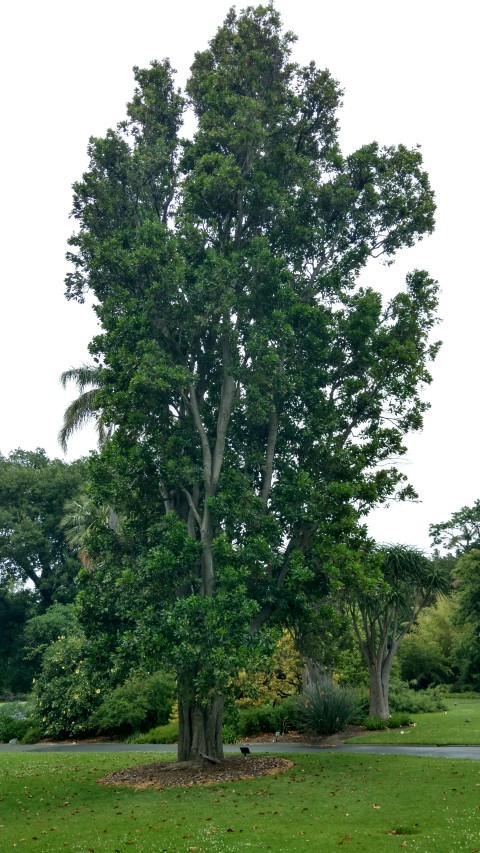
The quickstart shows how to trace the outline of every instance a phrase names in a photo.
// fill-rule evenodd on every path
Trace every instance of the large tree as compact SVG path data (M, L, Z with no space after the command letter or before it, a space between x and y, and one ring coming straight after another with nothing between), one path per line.
M73 270L67 278L67 297L81 300L90 288L102 330L89 347L101 366L96 403L106 424L116 428L92 466L92 495L122 514L121 532L101 531L89 541L95 568L84 572L83 619L114 653L122 648L170 657L178 671L181 760L221 759L222 695L233 674L252 655L256 636L269 619L288 608L288 600L339 578L343 566L356 573L358 565L346 556L357 544L359 515L395 493L409 495L390 459L404 452L403 435L422 426L421 387L431 381L427 366L437 348L428 341L436 310L436 286L424 271L408 275L405 289L384 306L380 294L356 281L371 257L389 258L433 229L434 202L419 150L370 144L345 157L338 147L336 114L343 93L328 71L291 62L292 33L283 33L278 13L270 6L230 13L206 50L196 54L184 97L176 90L169 61L134 69L136 88L124 122L89 144L90 168L74 186L73 214L79 227L70 241ZM197 129L191 139L181 140L179 131L185 106L194 111Z
M75 552L67 543L61 524L65 502L73 498L83 487L85 480L85 463L81 461L69 464L58 460L49 460L42 448L35 451L16 450L5 457L0 455L0 582L11 581L32 587L38 592L43 610L55 602L64 603L71 601L75 594L74 581L80 565Z

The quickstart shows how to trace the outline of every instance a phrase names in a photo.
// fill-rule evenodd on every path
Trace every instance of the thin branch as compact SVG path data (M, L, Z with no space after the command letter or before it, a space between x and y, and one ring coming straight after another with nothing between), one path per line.
M186 496L189 507L197 522L200 528L202 523L201 518L193 501L192 497L188 491L188 490L181 486L181 492Z

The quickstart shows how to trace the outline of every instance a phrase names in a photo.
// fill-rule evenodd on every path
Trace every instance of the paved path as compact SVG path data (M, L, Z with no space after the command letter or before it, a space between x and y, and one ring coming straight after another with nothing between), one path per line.
M408 755L412 756L453 758L480 760L480 746L408 746L386 745L356 744L342 744L338 746L316 746L286 743L271 743L261 744L257 743L250 745L251 753L303 753L334 752L381 755ZM128 744L116 742L110 743L46 744L23 745L17 744L0 744L0 753L7 752L32 752L37 753L60 752L88 753L131 752L176 752L177 745L147 744ZM236 752L239 746L227 746L225 750Z

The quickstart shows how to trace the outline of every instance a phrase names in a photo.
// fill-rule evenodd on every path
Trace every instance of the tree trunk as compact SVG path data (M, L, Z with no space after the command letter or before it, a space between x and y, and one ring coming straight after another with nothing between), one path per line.
M315 684L324 679L331 677L331 671L327 671L322 665L313 659L303 654L304 667L302 673L302 689L308 688L311 684Z
M220 761L224 759L222 740L223 697L219 696L215 697L207 704L202 704L196 700L188 693L179 696L179 721L178 762L188 762L194 765L202 764L209 759Z
M376 661L368 664L370 687L370 697L369 716L377 716L386 720L389 716L389 702L388 698L390 673L391 665L386 668Z

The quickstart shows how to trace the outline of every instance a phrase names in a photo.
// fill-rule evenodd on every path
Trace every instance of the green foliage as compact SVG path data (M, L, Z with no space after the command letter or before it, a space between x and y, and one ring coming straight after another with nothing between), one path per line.
M99 524L89 533L88 552L96 570L82 573L81 619L101 666L125 673L133 658L174 667L184 702L205 704L228 689L237 672L250 666L268 620L286 625L312 602L352 580L343 574L347 553L358 550L365 535L358 525L359 515L393 495L411 496L402 473L387 461L404 453L403 435L420 428L426 404L420 395L439 345L429 339L436 320L437 286L423 270L408 274L404 289L385 305L380 294L358 285L358 277L372 256L390 257L434 229L434 199L418 148L369 144L346 156L339 149L337 112L343 93L329 72L291 62L293 34L283 32L279 14L271 5L230 12L205 51L196 53L186 91L197 129L190 140L179 134L185 104L167 60L134 71L136 87L125 119L103 137L90 139L88 168L74 187L75 232L70 241L67 297L82 301L90 290L101 329L89 349L99 368L93 406L112 435L90 465L92 498L98 506L113 506L123 521L117 534Z
M101 368L94 364L89 365L84 364L77 368L72 368L62 373L60 379L63 389L67 386L69 382L73 382L77 387L79 395L67 408L64 414L64 421L58 436L59 443L65 453L68 443L73 434L84 426L90 419L94 419L96 423L99 445L106 439L108 433L103 423L101 415L97 410L96 403L99 376Z
M384 719L376 715L366 716L361 719L360 724L369 731L375 731L398 728L402 726L409 726L412 722L411 715L406 712L397 711L389 715L388 719Z
M0 573L0 580L7 578L23 583L31 583L39 593L42 607L46 608L55 602L70 602L74 596L74 582L79 566L75 552L69 548L60 525L65 501L73 497L81 488L85 478L85 463L81 461L68 464L58 460L49 460L43 450L31 451L16 450L6 457L0 456Z
M38 716L45 735L55 738L71 737L84 734L91 730L89 722L92 712L100 702L103 684L99 682L93 682L85 661L88 651L88 647L84 638L81 634L61 637L47 649L43 657L42 669L34 684L34 694Z
M27 745L38 743L42 739L44 735L43 729L38 725L30 725L25 732L20 741L22 744Z
M173 706L175 694L175 683L171 677L162 673L158 673L152 676L132 678L104 695L101 703L91 716L88 724L100 733L129 734L134 731L144 731L153 727L165 725L168 721Z
M325 679L306 688L297 699L296 708L296 718L299 728L321 735L328 735L342 730L351 722L358 717L360 706L360 700L355 690L346 686L339 685L331 680Z
M360 649L367 665L369 674L371 698L369 711L372 716L379 716L386 719L389 714L389 688L391 672L399 646L415 623L423 609L434 602L436 596L449 590L451 582L448 564L440 560L427 558L423 553L412 547L397 544L379 548L365 557L371 568L369 584L356 584L346 595L346 605L352 619L353 629Z
M17 589L10 583L0 584L0 701L13 699L19 693L28 692L31 688L31 683L34 672L34 663L26 660L25 627L38 608L38 597L31 589Z
M456 596L441 596L436 603L419 614L417 622L400 646L398 656L402 681L409 682L414 688L423 688L455 681L458 670L453 658L455 648L458 643L460 631L456 623L458 606Z
M388 728L398 728L402 726L407 726L412 724L412 714L408 712L402 711L396 711L391 713L388 720Z
M448 521L430 525L430 535L434 545L442 546L454 553L458 556L480 546L480 500L476 500L472 507L465 507L454 513Z
M54 604L43 612L29 619L25 626L23 635L25 650L25 655L30 663L35 675L39 673L43 656L50 645L62 637L79 631L73 604Z
M30 704L23 702L9 702L0 706L0 742L7 743L13 739L21 740L31 725L32 712L32 708Z
M454 653L454 659L458 669L460 683L480 690L480 645L478 641L480 629L480 548L473 548L461 555L456 564L454 572L457 580L458 598L458 610L456 616L456 620L460 629Z
M410 688L405 684L399 683L393 683L390 692L390 706L394 712L423 713L429 712L444 711L447 707L444 692L434 688L430 688L423 690L414 690Z
M297 694L301 688L302 680L303 661L297 650L292 636L288 631L284 630L276 642L272 654L268 656L259 671L242 670L233 681L232 689L238 706L243 708L266 704L277 704L289 696Z
M233 726L224 723L222 729L222 738L224 744L234 744L238 742L239 738L237 729Z
M157 744L175 744L178 740L178 723L170 723L158 726L145 733L130 738L129 742L139 744Z
M227 724L231 730L235 731L238 738L253 736L264 733L273 733L277 731L284 733L295 725L296 703L294 699L288 699L275 705L267 703L257 707L239 709L237 719L233 721L231 716L226 715Z
M369 731L374 731L386 729L388 726L388 719L385 719L376 715L369 715L361 719L361 725L365 727Z

